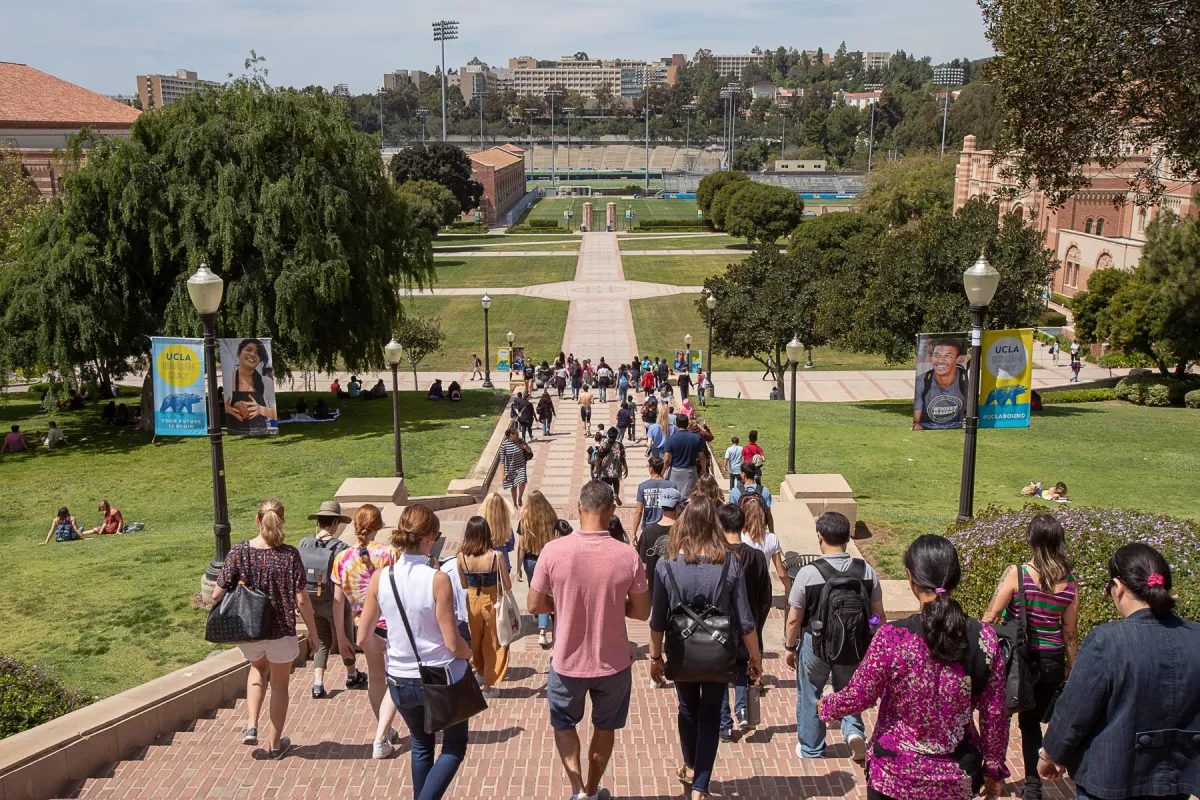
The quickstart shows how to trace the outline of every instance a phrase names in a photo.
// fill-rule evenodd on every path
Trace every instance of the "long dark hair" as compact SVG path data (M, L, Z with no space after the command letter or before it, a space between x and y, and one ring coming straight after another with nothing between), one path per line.
M1065 536L1062 526L1056 518L1049 514L1039 514L1030 521L1027 528L1027 541L1032 554L1031 562L1039 575L1039 585L1043 592L1051 593L1057 583L1065 579L1071 574L1073 566L1065 545Z
M486 519L482 516L477 515L471 517L466 524L464 531L463 541L458 551L465 556L477 556L485 554L492 549L492 532Z
M1118 579L1138 599L1148 604L1152 613L1157 617L1162 617L1172 612L1176 602L1171 595L1172 581L1170 567L1165 558L1155 548L1143 543L1135 542L1121 546L1110 559L1108 565L1109 579Z
M924 604L921 613L922 617L923 637L932 657L947 662L959 662L967 650L967 615L951 593L960 581L961 571L956 548L947 538L937 535L927 534L917 538L905 552L904 563L913 583L922 590L935 593L934 599Z
M249 338L243 340L239 343L235 354L238 361L240 361L240 354L247 347L253 345L257 350L260 360L260 369L264 372L271 367L265 346L258 338ZM261 394L265 392L265 385L259 370L255 370L253 375L254 389L256 393ZM234 377L234 392L239 390L237 384L238 378L236 364L233 371Z

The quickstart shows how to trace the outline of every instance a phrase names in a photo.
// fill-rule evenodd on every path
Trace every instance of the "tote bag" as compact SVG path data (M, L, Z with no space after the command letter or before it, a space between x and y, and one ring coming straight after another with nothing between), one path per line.
M499 570L498 557L497 553L495 566L497 575L497 584L498 590L496 608L497 640L501 647L506 647L520 638L521 634L521 616L519 607L511 589L505 589Z
M206 623L205 640L213 643L233 644L263 640L273 620L273 608L266 594L248 587L242 580L238 585L224 596L210 611Z

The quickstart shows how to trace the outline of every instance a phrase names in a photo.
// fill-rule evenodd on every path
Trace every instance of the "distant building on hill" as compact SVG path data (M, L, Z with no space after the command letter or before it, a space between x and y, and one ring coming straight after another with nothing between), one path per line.
M138 96L142 109L149 110L166 106L189 93L206 86L215 87L221 85L217 82L198 79L196 71L178 70L172 75L138 75L136 80Z

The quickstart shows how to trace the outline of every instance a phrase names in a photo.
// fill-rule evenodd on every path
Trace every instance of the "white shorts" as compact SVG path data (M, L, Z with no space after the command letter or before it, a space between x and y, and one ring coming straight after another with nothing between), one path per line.
M293 663L299 654L299 644L297 636L287 636L276 639L256 642L244 643L238 646L244 657L251 662L260 660L265 657L268 662L274 664Z

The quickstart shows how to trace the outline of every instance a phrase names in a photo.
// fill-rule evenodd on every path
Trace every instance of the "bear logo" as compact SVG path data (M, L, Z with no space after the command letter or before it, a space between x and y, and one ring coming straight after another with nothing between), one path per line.
M175 413L185 413L189 414L194 413L192 407L194 404L202 402L203 398L199 395L194 393L176 393L165 396L159 409L160 413L165 412L169 410Z
M1017 397L1027 391L1027 387L1020 384L1016 384L1003 387L998 387L989 392L984 404L985 406L994 404L1000 406L1010 403L1015 406L1016 405Z

